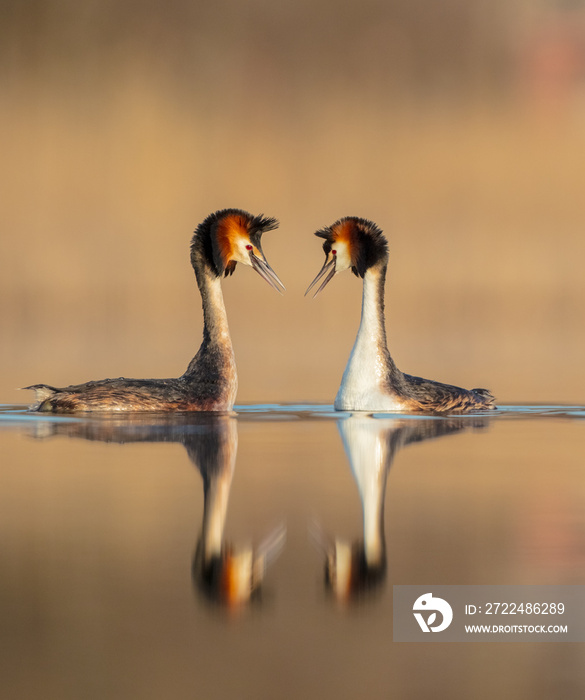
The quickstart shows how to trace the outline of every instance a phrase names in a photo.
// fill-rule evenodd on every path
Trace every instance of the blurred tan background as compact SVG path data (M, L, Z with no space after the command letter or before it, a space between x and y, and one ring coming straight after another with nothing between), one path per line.
M214 209L234 206L279 217L281 229L265 236L264 251L289 290L282 299L250 270L241 268L223 284L241 381L238 401L332 401L359 324L361 285L349 272L337 278L315 302L302 296L322 263L321 246L311 232L346 214L373 218L389 236L391 254L386 298L389 345L398 366L407 372L465 386L488 386L502 402L584 402L585 374L582 370L585 236L585 3L535 0L378 0L270 2L126 1L24 0L3 5L0 39L1 252L0 257L0 403L28 401L15 387L41 381L58 385L112 376L179 376L198 347L202 328L200 301L188 257L189 240L195 225Z

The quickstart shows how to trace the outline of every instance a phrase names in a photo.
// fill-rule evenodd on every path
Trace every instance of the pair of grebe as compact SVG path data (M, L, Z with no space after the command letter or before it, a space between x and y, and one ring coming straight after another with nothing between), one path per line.
M233 273L238 262L252 267L276 290L283 292L285 287L267 262L261 247L262 234L277 228L278 222L273 218L252 215L240 209L225 209L211 214L197 227L191 242L191 260L202 299L204 324L202 345L181 377L165 379L108 379L60 388L42 384L25 387L36 391L36 401L31 410L57 413L147 411L229 411L233 408L237 389L237 373L220 282L222 277ZM380 229L370 221L355 217L345 217L314 234L324 239L325 263L307 291L319 284L317 295L336 274L348 269L363 279L363 301L360 327L334 404L336 410L455 413L495 409L493 396L485 389L468 390L404 374L394 364L387 347L384 318L384 287L388 259L387 242Z

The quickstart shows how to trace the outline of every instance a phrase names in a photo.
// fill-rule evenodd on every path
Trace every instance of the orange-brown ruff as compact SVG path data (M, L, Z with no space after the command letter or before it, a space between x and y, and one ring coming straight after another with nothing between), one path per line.
M355 217L344 217L329 227L317 231L315 235L324 238L325 263L307 291L320 283L315 295L319 293L337 273L350 269L357 276L363 278L363 301L360 327L334 405L337 410L393 411L444 413L463 413L495 409L494 398L488 390L478 388L469 390L405 374L396 367L387 347L384 314L384 290L388 258L387 241L380 229L371 221Z
M94 411L108 412L131 411L229 411L233 407L237 390L237 373L220 283L222 275L232 274L238 262L251 266L270 284L280 292L284 287L265 259L261 246L261 235L278 227L276 219L253 215L238 209L224 209L208 216L197 228L191 242L191 258L202 300L204 323L202 344L183 375L179 378L159 379L108 379L60 388L42 384L25 387L36 391L36 402L30 410L58 413L68 413Z

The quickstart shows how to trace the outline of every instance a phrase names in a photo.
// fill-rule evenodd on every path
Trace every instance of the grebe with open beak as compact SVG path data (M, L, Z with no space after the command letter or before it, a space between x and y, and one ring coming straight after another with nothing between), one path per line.
M320 283L315 296L326 286L335 275L348 269L363 280L363 295L360 327L334 403L335 410L453 413L462 413L495 409L494 398L488 390L478 388L469 390L405 374L396 367L387 346L384 313L384 294L388 255L387 241L381 230L371 221L355 217L345 217L314 234L325 239L323 246L326 258L322 268L307 290L307 292Z
M159 379L131 379L125 378L107 379L59 388L44 384L36 384L25 388L36 391L36 402L30 410L56 413L140 411L228 411L232 409L237 391L237 372L220 282L222 277L232 274L238 262L250 266L273 287L281 292L285 287L267 262L261 247L261 237L264 232L276 229L279 223L273 218L252 215L240 209L224 209L211 214L197 228L191 242L191 260L202 299L204 324L202 344L183 375L179 378Z

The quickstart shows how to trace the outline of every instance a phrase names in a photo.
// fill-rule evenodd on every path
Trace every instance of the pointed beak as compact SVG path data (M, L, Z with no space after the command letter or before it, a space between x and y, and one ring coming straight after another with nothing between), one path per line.
M334 277L336 270L336 258L332 257L330 261L326 260L323 266L315 278L306 290L305 297L315 285L324 280L313 296L314 299Z
M250 252L250 259L253 269L266 281L281 294L285 291L284 285L266 261L255 255L254 253Z

